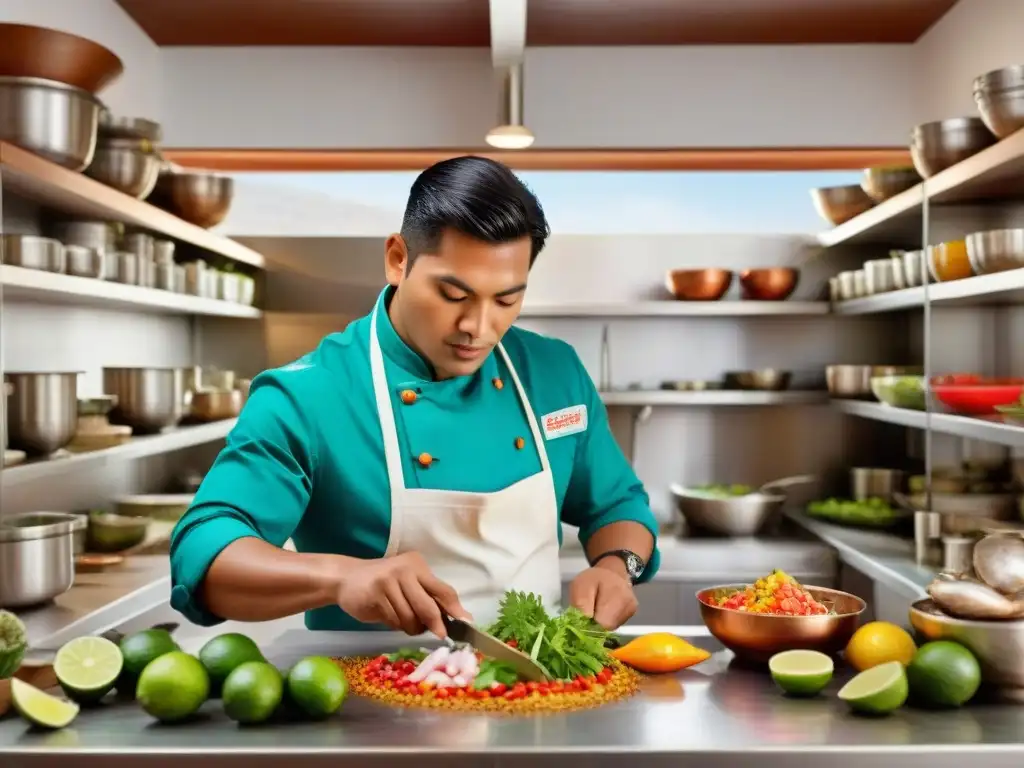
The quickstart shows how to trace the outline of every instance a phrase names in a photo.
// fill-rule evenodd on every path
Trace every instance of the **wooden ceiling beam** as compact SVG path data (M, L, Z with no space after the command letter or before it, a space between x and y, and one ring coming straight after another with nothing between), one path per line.
M577 150L534 150L507 152L468 149L350 150L226 149L164 149L165 158L181 166L233 172L417 171L444 159L465 154L477 154L497 159L518 170L547 171L798 171L859 169L871 166L910 165L910 155L906 147L877 147L870 148L657 149Z

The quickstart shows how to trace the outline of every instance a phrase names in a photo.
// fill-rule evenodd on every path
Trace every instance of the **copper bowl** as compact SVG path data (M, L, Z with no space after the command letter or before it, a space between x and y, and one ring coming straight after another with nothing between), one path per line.
M728 290L733 280L733 272L729 270L714 268L704 269L679 269L669 271L666 277L666 286L676 299L694 301L712 301L719 300Z
M843 650L856 630L866 603L861 599L849 593L822 587L803 586L815 599L833 607L835 614L812 616L784 616L750 613L718 607L708 601L744 588L748 584L734 584L707 588L696 593L702 618L710 632L740 660L759 663L767 662L774 654L782 651L800 649L814 650L833 655Z
M149 202L174 214L185 221L205 229L216 226L227 217L233 198L233 179L219 174L196 171L175 173L160 173Z
M742 289L742 298L749 300L772 301L781 301L786 299L792 294L796 287L799 279L799 270L791 268L766 268L764 269L748 269L740 272L740 281Z
M93 94L99 92L123 73L123 63L113 52L93 41L79 36L49 28L3 22L0 26L0 76L40 78L72 86Z

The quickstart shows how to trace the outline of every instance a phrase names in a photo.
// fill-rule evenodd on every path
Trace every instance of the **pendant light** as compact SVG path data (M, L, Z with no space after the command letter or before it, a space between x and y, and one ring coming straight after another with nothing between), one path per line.
M507 67L504 75L500 119L502 123L489 131L486 137L486 142L497 149L508 150L520 150L529 148L534 143L534 136L530 130L523 125L523 96L522 63Z

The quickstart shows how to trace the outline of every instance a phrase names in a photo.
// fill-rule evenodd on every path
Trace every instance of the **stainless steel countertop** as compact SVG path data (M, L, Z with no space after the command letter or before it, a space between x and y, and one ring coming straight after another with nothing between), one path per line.
M785 514L787 518L813 534L827 544L835 548L841 560L870 578L913 600L919 599L927 596L925 588L937 576L937 571L915 564L914 543L891 534L852 528L827 523L812 519L801 511L787 510Z
M786 699L763 672L739 668L703 627L667 627L716 653L706 663L673 677L656 678L634 700L572 715L508 718L394 710L352 698L337 716L324 722L240 728L224 718L217 702L209 702L196 722L177 726L157 726L134 704L112 704L82 713L71 727L58 733L31 734L18 719L0 722L0 764L17 768L47 765L133 766L143 757L147 766L176 766L186 759L208 764L249 766L279 764L283 758L301 757L304 765L336 765L339 758L360 766L482 766L564 766L567 755L577 755L592 766L616 766L639 757L644 766L803 767L858 768L897 759L901 768L961 768L965 761L986 767L1018 766L1024 755L1024 707L978 704L958 711L930 712L906 709L884 719L865 719L849 714L834 695L848 674L840 673L823 696L808 700ZM389 633L314 633L296 630L287 633L265 651L282 668L303 655L377 653L416 641Z

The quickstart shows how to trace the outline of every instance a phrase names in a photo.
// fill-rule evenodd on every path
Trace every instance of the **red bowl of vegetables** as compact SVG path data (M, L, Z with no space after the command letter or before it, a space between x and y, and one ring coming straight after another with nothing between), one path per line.
M843 650L857 628L866 603L855 595L828 588L801 585L793 581L793 593L804 593L793 605L791 596L777 592L775 609L765 612L755 612L749 600L742 599L743 595L751 596L753 586L742 584L718 586L699 591L697 597L702 618L712 635L742 661L765 663L776 653L788 650L807 649L834 655Z
M957 414L978 416L994 414L998 406L1005 406L1019 402L1024 389L1024 378L990 378L972 374L954 374L932 378L930 387L936 398L949 409Z

